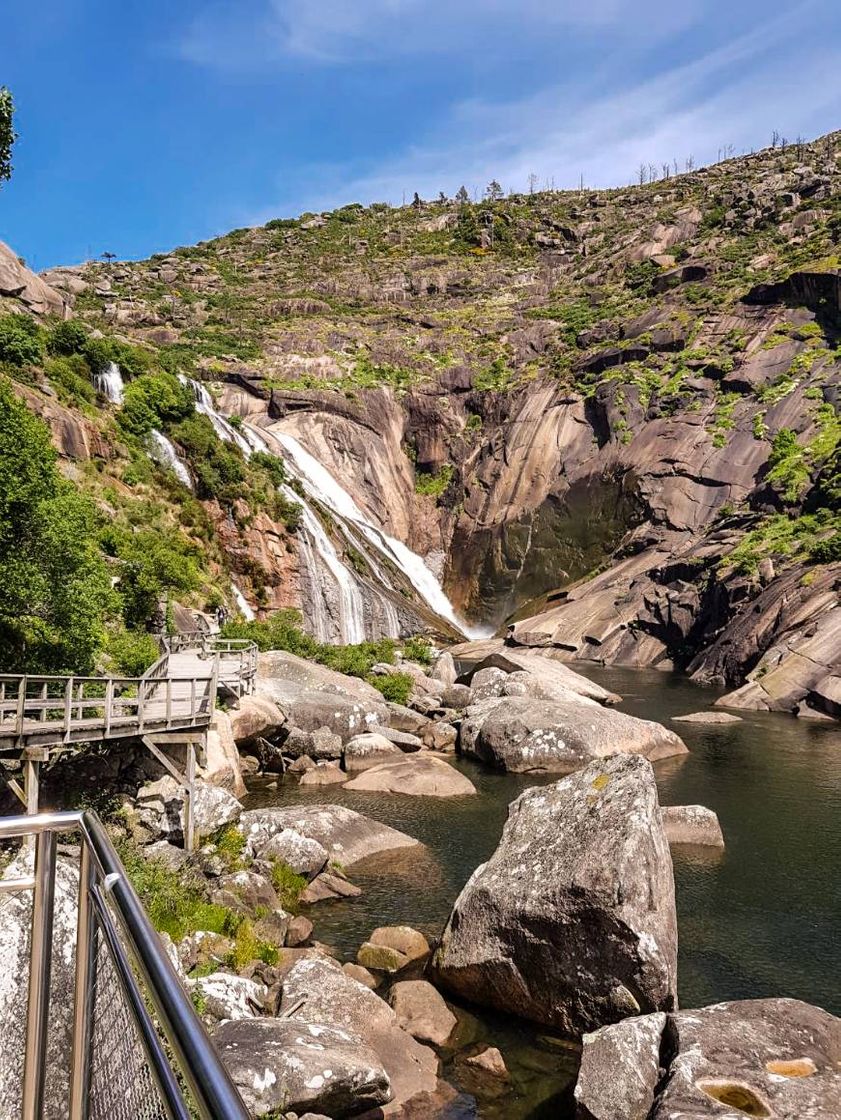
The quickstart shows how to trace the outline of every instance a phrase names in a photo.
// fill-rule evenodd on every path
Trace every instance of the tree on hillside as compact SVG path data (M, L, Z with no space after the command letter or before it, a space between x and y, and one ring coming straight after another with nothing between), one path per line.
M504 195L503 189L499 182L494 178L487 187L485 193L488 200L493 201L499 201Z
M9 381L0 381L0 665L3 671L90 671L104 640L104 619L115 603L108 572L97 546L95 507L59 474L48 428L15 395Z
M0 183L9 180L12 172L11 153L14 142L17 138L13 128L14 110L14 105L11 93L6 87L0 87Z
M469 195L466 188L463 184L457 192L455 196L457 202L463 205L467 204L469 201Z

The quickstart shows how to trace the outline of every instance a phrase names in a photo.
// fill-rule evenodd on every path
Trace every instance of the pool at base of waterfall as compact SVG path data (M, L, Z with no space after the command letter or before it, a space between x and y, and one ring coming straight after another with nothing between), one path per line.
M669 723L673 716L710 709L720 694L677 676L654 671L606 669L575 663L575 669L623 696L622 710L672 726L686 741L690 755L656 764L661 804L704 804L718 813L728 846L722 855L673 850L679 925L679 1005L688 1008L725 1000L773 996L798 997L841 1015L841 975L834 966L841 915L837 870L841 860L841 728L836 724L808 724L783 714L740 712L741 722L723 725ZM476 784L479 797L443 800L346 791L339 787L300 789L291 781L272 791L257 785L250 794L249 805L338 802L402 830L426 843L427 852L378 866L372 861L351 870L350 878L364 890L360 898L320 904L309 911L317 936L343 959L354 960L358 947L377 925L410 924L434 939L440 935L455 898L471 873L496 847L510 803L523 789L558 778L496 773L462 759L454 764ZM465 1030L501 1050L512 1077L512 1088L500 1098L479 1101L479 1115L494 1120L572 1116L568 1095L578 1059L569 1044L529 1024L470 1007ZM445 1076L457 1084L457 1069L445 1062Z

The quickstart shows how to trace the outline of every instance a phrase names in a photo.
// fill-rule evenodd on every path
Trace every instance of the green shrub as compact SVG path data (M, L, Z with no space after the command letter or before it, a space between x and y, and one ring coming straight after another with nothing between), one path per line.
M271 866L271 880L280 901L281 907L288 912L293 913L297 910L300 902L300 897L307 885L307 879L303 876L294 872L290 867L281 860L273 859Z
M67 403L76 405L93 404L96 399L96 392L91 381L89 368L84 358L77 354L49 358L44 365L45 374L58 391L60 398Z
M47 339L47 351L54 356L65 356L84 353L85 346L88 342L88 330L84 323L77 319L70 319L58 323L50 332Z
M422 473L417 473L415 479L415 491L420 494L438 498L447 490L454 473L454 467L450 464L444 464L437 473L432 474Z
M428 666L432 664L433 656L433 648L431 643L424 636L416 635L409 639L404 643L402 651L405 657L422 665Z
M242 484L246 477L245 461L242 453L230 444L223 442L216 433L210 420L207 416L194 413L170 429L171 436L183 449L196 480L196 493L199 498L207 500L217 499L231 505L242 494Z
M0 362L5 362L17 367L39 363L42 353L41 333L37 323L27 316L20 314L13 314L0 317Z
M214 839L217 852L222 859L228 871L233 872L241 870L248 865L243 856L246 843L246 838L242 831L235 826L228 826Z
M114 670L118 673L131 677L142 676L160 656L160 650L157 642L153 635L144 631L132 630L120 630L109 634L106 650L113 664Z
M411 695L414 679L409 673L391 673L386 675L370 676L369 680L382 694L387 701L405 705Z
M137 436L147 435L152 429L161 429L185 419L195 413L193 393L189 386L182 384L174 374L161 372L142 375L126 384L122 408L119 413L119 422L129 432Z

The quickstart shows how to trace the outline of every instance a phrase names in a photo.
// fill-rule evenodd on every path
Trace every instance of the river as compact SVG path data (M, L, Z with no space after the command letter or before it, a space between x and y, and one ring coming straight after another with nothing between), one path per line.
M672 716L709 709L720 694L675 675L643 670L605 669L584 664L575 668L623 697L622 710L670 725L682 735L691 754L655 766L662 804L703 804L718 812L727 845L725 854L704 856L674 850L679 928L679 999L684 1008L725 1000L774 996L798 997L841 1015L841 974L836 966L841 920L841 731L837 724L801 722L787 715L743 712L741 723L725 725L671 724ZM318 905L310 913L317 937L335 949L342 959L354 959L359 945L376 925L410 924L432 937L439 935L457 894L475 867L495 850L510 802L525 788L557 778L498 774L465 760L455 763L477 786L479 797L443 800L348 792L337 786L303 791L290 782L275 790L257 787L248 806L336 801L378 819L423 841L429 851L420 857L416 852L353 868L349 877L363 889L362 898ZM501 1048L512 1075L514 1089L502 1099L481 1103L482 1117L519 1120L569 1116L562 1095L575 1071L575 1057L561 1042L525 1024L481 1012L477 1021L466 1018L478 1035Z

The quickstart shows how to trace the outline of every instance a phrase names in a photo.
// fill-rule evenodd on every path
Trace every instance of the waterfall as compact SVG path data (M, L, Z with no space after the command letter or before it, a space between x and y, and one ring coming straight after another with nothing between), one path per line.
M181 482L191 490L193 487L192 479L186 466L178 456L174 446L169 439L155 428L149 434L150 454L159 464L173 471Z
M225 442L232 443L238 447L247 458L252 452L252 445L216 408L210 393L203 384L178 373L178 380L192 390L195 400L195 410L209 418L218 437Z
M92 380L95 390L110 402L116 404L121 404L123 399L124 383L120 368L115 362L111 361L101 372L93 374Z
M321 464L293 437L285 433L271 433L287 454L308 493L341 519L356 527L377 551L398 566L405 574L419 595L436 614L450 622L457 630L465 632L464 624L459 621L451 604L439 582L420 556L413 552L403 543L385 533L368 519L351 496Z
M247 622L254 621L256 617L254 610L248 603L239 587L234 583L232 583L232 589L236 603L239 610Z

